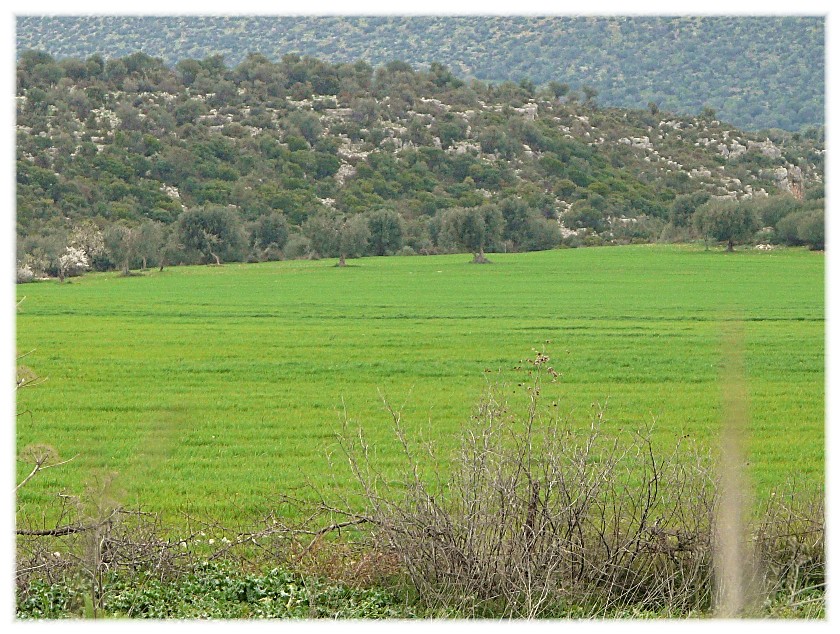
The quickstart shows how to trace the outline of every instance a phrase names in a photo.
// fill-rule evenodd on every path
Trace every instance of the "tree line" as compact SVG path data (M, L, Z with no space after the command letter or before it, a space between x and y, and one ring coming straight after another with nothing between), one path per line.
M126 277L132 270L180 264L221 264L225 262L259 262L301 258L338 258L341 266L351 257L473 252L475 262L486 262L485 252L505 251L509 245L526 245L531 250L549 249L564 244L557 223L532 212L523 202L508 199L499 205L489 203L470 208L460 207L444 210L420 225L409 223L394 210L380 209L361 214L319 213L308 218L299 229L290 228L283 214L273 212L246 223L229 207L209 206L185 210L171 226L151 219L139 223L117 222L103 230L88 219L76 225L68 232L57 231L24 239L20 245L17 278L20 283L49 275L63 280L90 271L120 270ZM678 198L671 211L671 221L662 227L661 240L700 240L724 243L731 252L736 244L752 243L772 245L808 246L813 249L825 248L825 224L822 198L800 201L791 195L745 200L713 199L697 195ZM692 204L697 206L692 214L684 213Z
M39 277L52 276L62 280L90 271L120 270L126 276L133 270L182 264L222 264L226 262L259 262L301 258L338 258L341 266L350 257L428 254L468 251L474 253L476 261L483 261L484 251L500 251L521 244L536 249L549 249L561 243L558 224L535 213L522 202L509 200L500 205L490 203L470 208L449 208L420 223L409 223L395 211L383 208L360 214L318 213L309 217L300 228L291 228L282 214L273 212L246 223L234 209L213 205L184 210L171 225L149 219L138 223L116 222L102 229L91 220L84 220L67 231L55 230L46 235L29 236L19 241L18 282L27 282Z

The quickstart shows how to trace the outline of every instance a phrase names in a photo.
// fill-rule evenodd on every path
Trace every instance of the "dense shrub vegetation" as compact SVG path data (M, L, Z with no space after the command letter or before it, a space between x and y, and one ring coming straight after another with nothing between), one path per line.
M248 17L20 16L17 21L18 49L39 48L59 57L86 57L101 50L116 58L139 50L173 65L184 59L221 54L230 64L240 65L248 51L258 52L276 62L289 53L315 56L335 64L363 59L376 66L398 59L419 67L441 61L463 79L547 85L552 81L558 90L588 91L604 105L634 108L654 107L683 114L699 114L706 105L717 109L722 119L747 129L779 128L793 130L824 124L824 17L767 16L638 16L634 17L388 16L371 17L255 16Z
M374 255L542 250L554 247L688 239L707 235L690 218L703 203L721 199L762 208L762 240L820 247L824 149L820 133L751 135L719 122L708 109L700 117L677 117L653 108L641 111L600 108L591 90L578 97L561 85L537 90L532 83L465 83L439 63L422 72L398 61L375 69L364 62L334 64L288 54L277 64L255 53L231 69L220 56L180 60L173 69L141 52L118 58L57 59L43 52L23 51L17 68L17 217L19 281L45 275L72 276L87 270L123 269L172 264Z

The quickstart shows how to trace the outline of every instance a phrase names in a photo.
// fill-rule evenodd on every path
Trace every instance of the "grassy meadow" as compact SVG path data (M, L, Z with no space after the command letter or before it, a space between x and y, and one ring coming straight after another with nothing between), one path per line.
M72 463L42 473L19 493L19 512L36 515L63 491L74 493L112 478L108 494L125 505L141 505L176 522L186 514L225 521L263 515L274 493L291 493L311 481L331 494L349 491L349 473L339 456L330 464L345 414L363 427L375 450L377 463L396 474L401 464L381 394L401 410L407 431L437 440L444 454L458 445L459 430L489 381L505 380L515 400L518 361L544 348L561 377L544 394L581 425L588 425L593 403L606 404L605 431L638 428L655 421L654 440L666 450L686 434L715 447L721 412L720 377L726 330L733 320L743 320L750 418L749 475L760 492L794 477L805 483L822 483L824 467L824 255L799 249L726 253L694 247L648 245L490 255L493 265L472 265L468 255L352 259L342 270L331 260L171 268L122 279L117 273L90 274L67 283L47 282L18 286L17 347L26 365L47 381L17 393L17 450L33 443L48 443ZM18 463L18 482L32 467Z

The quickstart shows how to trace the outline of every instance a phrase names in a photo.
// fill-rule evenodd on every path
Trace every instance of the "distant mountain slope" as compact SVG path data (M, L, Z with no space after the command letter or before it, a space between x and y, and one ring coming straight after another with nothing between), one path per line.
M240 64L248 52L258 52L275 61L290 52L313 56L334 63L364 59L375 66L398 58L418 67L440 61L461 77L492 81L527 79L541 85L553 80L569 84L575 91L587 86L597 91L599 104L643 109L651 101L664 110L688 114L698 114L705 105L716 109L719 118L745 129L781 128L792 130L824 123L824 19L820 17L554 17L396 17L331 17L227 16L142 17L108 16L50 17L20 16L17 20L17 50L40 49L59 57L85 57L98 52L108 59L142 51L171 65L185 58L201 59L214 54L223 54L226 64Z

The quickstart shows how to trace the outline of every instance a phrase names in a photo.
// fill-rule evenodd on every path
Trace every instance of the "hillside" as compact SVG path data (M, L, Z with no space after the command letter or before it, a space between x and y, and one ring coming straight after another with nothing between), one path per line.
M720 122L708 108L701 116L683 117L659 111L604 108L583 96L520 84L465 84L439 63L421 72L400 61L375 69L363 62L336 65L291 55L276 64L256 54L231 69L219 57L181 61L172 69L143 53L105 61L102 57L56 60L43 53L28 52L21 56L17 77L17 217L19 252L54 261L67 243L68 232L88 219L104 231L115 222L130 228L141 222L179 228L181 241L169 260L200 261L214 251L206 245L183 249L186 210L217 207L232 226L229 237L215 236L229 247L223 259L268 259L338 255L341 232L350 218L364 217L369 224L359 228L357 254L438 253L467 248L456 236L454 210L480 208L484 214L486 250L535 250L556 246L658 240L662 234L689 231L693 210L709 199L784 201L770 213L765 208L760 226L775 226L780 217L806 203L822 206L824 146L817 133L757 135Z
M529 80L539 85L555 81L569 84L576 91L591 86L602 105L641 108L654 101L662 110L698 115L706 105L717 110L721 120L746 129L780 128L794 130L824 123L825 62L823 17L766 16L648 17L528 17L495 16L427 17L199 16L138 17L120 16L20 16L17 20L17 50L40 49L59 57L86 57L99 51L107 57L119 57L140 51L174 65L178 60L221 54L228 64L240 65L248 52L257 52L276 62L289 53L314 56L331 63L347 63L362 59L375 66L399 59L419 68L438 62L450 67L457 76L495 82Z

